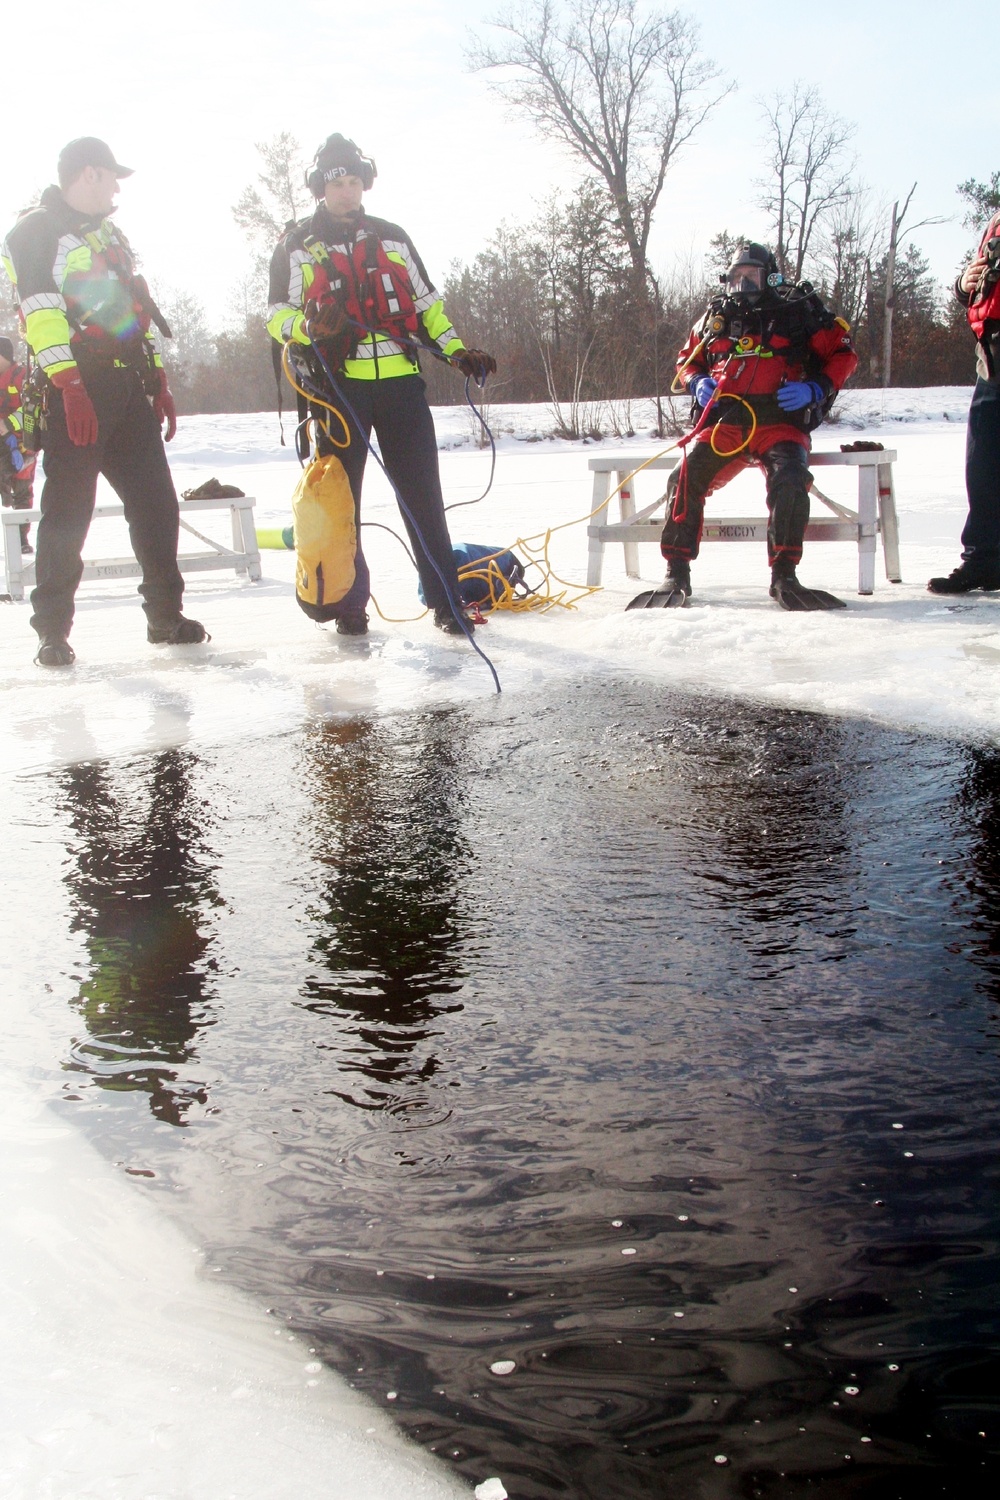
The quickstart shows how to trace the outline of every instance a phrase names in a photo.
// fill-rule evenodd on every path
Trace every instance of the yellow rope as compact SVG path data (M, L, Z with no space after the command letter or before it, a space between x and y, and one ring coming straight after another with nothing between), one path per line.
M575 610L579 602L600 590L600 586L582 585L566 580L556 573L549 556L550 539L558 532L591 520L608 506L613 498L629 485L636 475L680 445L679 439L659 450L628 473L595 508L586 514L516 541L458 570L458 581L475 580L483 583L487 596L478 606L483 613L505 610L516 613L543 612L556 608ZM496 561L507 552L516 554L520 548L524 567L537 569L542 574L542 583L528 594L518 595L515 586L505 577ZM291 372L287 342L282 355L283 368L292 388L312 404L322 406L338 417L347 441L339 444L331 436L328 425L315 418L333 445L342 449L350 445L350 432L343 414L335 407L302 389ZM738 401L750 411L752 425L744 442L730 453L720 454L715 447L715 431L711 439L713 450L719 456L734 456L748 446L756 430L757 420L752 408L741 397L718 391L713 395L713 401L722 397ZM387 623L412 623L424 617L428 609L413 617L392 617L385 615L372 595L371 601L381 619ZM704 338L675 377L673 390L680 375L705 344ZM557 592L553 584L562 586Z
M351 436L345 417L340 410L315 394L305 391L297 382L292 372L289 354L291 340L285 342L282 354L282 364L285 375L294 390L312 405L323 407L337 417L343 429L345 441L340 443L332 437L328 423L317 417L308 418L321 428L332 446L343 450L350 446Z
M749 431L743 441L736 448L722 452L716 445L716 435L720 426L726 425L721 422L713 427L710 442L712 452L717 456L725 458L734 457L741 453L750 445L758 425L755 411L749 403L743 397L730 393L718 390L713 393L712 400L709 404L719 399L730 399L738 402L750 412L751 423Z

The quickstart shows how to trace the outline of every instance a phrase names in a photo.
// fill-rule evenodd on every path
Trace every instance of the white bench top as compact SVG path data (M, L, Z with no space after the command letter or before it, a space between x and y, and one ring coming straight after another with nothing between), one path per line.
M654 457L637 451L625 453L605 454L588 459L588 467L592 472L627 473L642 466L645 470L668 469L676 467L680 456L677 452L658 454ZM838 451L814 451L808 454L808 464L820 466L845 466L866 467L892 463L897 460L897 451L890 449L881 449L846 453Z

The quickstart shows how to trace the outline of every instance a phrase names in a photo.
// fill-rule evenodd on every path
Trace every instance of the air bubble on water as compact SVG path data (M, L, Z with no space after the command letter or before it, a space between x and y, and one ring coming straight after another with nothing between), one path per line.
M508 1359L501 1359L493 1362L490 1366L491 1373L500 1376L506 1376L512 1373L516 1367L516 1361Z
M904 1127L903 1123L899 1122L894 1122L892 1125L892 1129L897 1130L902 1130Z
M306 1372L310 1374L314 1374L319 1373L322 1367L320 1362L316 1361L310 1361L304 1367Z
M795 1286L790 1286L788 1289L790 1293L794 1294L798 1292L798 1288Z
M680 1214L682 1215L678 1215L678 1222L689 1222L689 1216L685 1214Z
M674 1311L674 1318L683 1318L684 1316L683 1311Z
M858 1387L854 1386L844 1386L844 1393L850 1396L856 1396L860 1393Z
M897 1372L899 1369L899 1364L889 1364L888 1369L893 1372Z
M627 1248L623 1248L620 1253L624 1256L632 1256L636 1254L637 1250L632 1247Z
M397 1391L390 1391L386 1393L386 1400L393 1401L397 1399Z
M729 1461L727 1456L723 1454L716 1454L713 1461L718 1465L726 1465Z
M624 1221L620 1219L615 1219L611 1221L613 1227L622 1227Z
M915 1154L911 1151L905 1151L903 1154L905 1158L912 1158Z

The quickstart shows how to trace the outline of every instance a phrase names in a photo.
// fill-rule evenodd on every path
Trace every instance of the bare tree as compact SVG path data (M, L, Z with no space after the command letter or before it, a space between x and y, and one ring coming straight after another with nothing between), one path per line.
M652 220L671 162L732 85L718 86L719 70L699 56L697 27L681 13L642 9L636 0L571 0L563 10L551 0L535 0L516 11L505 12L492 23L507 36L496 48L482 42L469 51L473 68L510 70L491 85L516 113L525 115L545 137L562 142L608 189L630 257L634 279L645 289L649 277L647 249Z
M879 259L885 243L888 211L883 201L876 200L870 187L859 180L853 186L850 196L835 206L825 217L814 242L814 261L825 290L825 294L832 307L853 326L861 321L867 306L866 269Z
M769 101L758 100L765 123L764 143L768 151L769 175L757 183L761 195L758 201L770 217L775 237L774 251L781 272L788 280L800 281L813 240L824 218L846 202L852 192L851 175L854 163L844 156L855 127L828 110L816 88L796 82L789 93L777 94Z

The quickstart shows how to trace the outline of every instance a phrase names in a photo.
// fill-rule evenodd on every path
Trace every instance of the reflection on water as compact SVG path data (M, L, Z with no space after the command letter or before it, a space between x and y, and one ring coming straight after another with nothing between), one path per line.
M177 752L115 768L79 767L59 780L68 820L67 884L90 961L77 1001L88 1030L73 1052L79 1114L106 1149L148 1162L175 1191L165 1198L234 1280L252 1289L376 1400L396 1390L396 1418L472 1478L500 1472L512 1497L639 1497L992 1495L1000 1469L997 960L1000 871L999 755L849 722L587 681L554 699L510 699L406 719L329 722L199 759Z
M202 856L208 811L191 790L198 760L172 751L154 756L126 774L97 763L76 764L58 775L71 833L71 864L66 879L73 903L72 930L85 933L88 967L76 1005L88 1033L75 1044L70 1069L89 1075L104 1089L147 1092L154 1117L181 1126L193 1102L205 1103L204 1086L190 1075L197 1036L214 1023L207 1003L215 964L211 956L212 909L220 901Z
M314 932L308 974L301 991L304 1008L338 1022L322 1046L333 1051L346 1078L343 1101L373 1109L406 1105L408 1084L432 1079L439 1067L433 1048L435 1017L461 1008L452 1002L465 976L458 950L456 887L468 874L468 859L461 837L455 769L455 730L449 715L438 714L416 724L412 743L370 721L329 722L318 725L303 745L308 796L303 847L317 868L318 890L308 909Z

